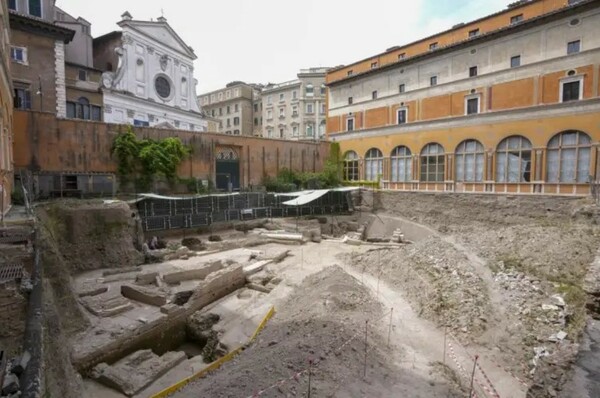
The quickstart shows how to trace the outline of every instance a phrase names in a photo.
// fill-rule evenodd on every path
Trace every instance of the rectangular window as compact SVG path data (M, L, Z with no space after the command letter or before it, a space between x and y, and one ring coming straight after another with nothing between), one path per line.
M476 77L478 74L478 67L476 66L474 66L469 68L469 77Z
M581 48L581 44L580 40L576 40L576 41L569 42L567 46L567 54L570 54L579 53Z
M271 120L273 117L272 112L273 111L269 109L268 111L267 109L267 120Z
M400 84L399 87L399 91L400 93L404 93L405 91L405 84Z
M401 53L398 55L398 59L401 60L405 59L406 57L406 53Z
M353 97L348 97L348 105L352 105L353 103Z
M293 132L293 136L298 136L298 126L294 125L292 128Z
M102 120L101 111L101 107L92 105L91 107L92 113L91 118L92 116L92 120L96 121L100 121Z
M476 98L471 98L467 99L466 114L468 115L475 114L479 113L479 99L478 97Z
M405 124L407 121L407 110L405 109L399 109L397 112L397 124Z
M227 109L227 114L230 114L231 112L231 108L228 104Z
M235 104L234 107L234 112L239 112L239 104Z
M254 125L257 126L258 126L258 118L254 118Z
M26 48L22 47L11 47L11 59L15 62L25 64L27 63L27 52Z
M292 117L297 117L298 115L298 108L297 106L293 106L292 109Z
M238 117L234 117L234 122L233 122L235 126L238 126L240 123L240 118Z
M9 0L8 3L8 7L9 9L17 11L17 9L16 0Z
M29 90L23 89L15 89L14 91L15 95L14 100L14 107L18 109L31 109L31 93Z
M240 130L236 129L235 131L234 129L234 135L240 135Z
M372 94L372 99L374 100L378 98L378 93L377 91L373 91Z
M282 102L285 100L285 95L284 93L280 93L279 96L279 101Z
M581 99L581 86L582 80L576 80L562 83L562 102L575 101Z
M346 120L346 131L353 131L354 129L354 118L350 118Z
M254 112L258 112L258 104L254 104Z
M87 81L87 72L84 70L79 70L78 73L78 79L81 81Z
M279 138L283 138L284 136L284 130L285 129L281 128L279 130Z
M347 76L352 76L353 74L353 70L349 70L347 73Z
M510 62L511 68L515 68L520 66L521 64L521 56L519 55L515 56L512 56Z
M211 116L214 117L215 115L215 111L213 108L211 111Z
M377 62L372 62L371 65L371 69L373 69L377 68L378 64Z
M223 114L223 109L221 108L219 108L219 116L222 116Z
M479 29L476 29L469 31L468 36L470 38L475 37L479 35L480 31Z
M520 22L523 21L523 14L519 14L511 17L510 22L511 24L515 24Z
M285 116L285 108L280 108L279 111L279 116L280 118L284 118Z
M226 121L226 125L227 127L231 127L231 120L228 118Z
M324 103L321 103L321 111L320 109L321 114L325 114L326 112L326 108Z
M268 95L270 96L267 96L267 104L271 104L272 102L272 96Z
M76 118L76 107L75 103L71 102L67 102L67 118Z
M325 85L321 85L320 89L320 93L322 96L326 94L326 87Z
M435 43L431 43L429 46L430 51L431 50L434 50L438 48L438 42L433 42Z
M293 91L292 94L292 98L293 100L297 99L297 91Z
M432 76L430 79L430 85L433 86L437 85L437 76Z
M84 25L81 26L82 29L82 33L86 35L88 34L89 28L88 26Z
M42 17L42 11L41 0L29 0L28 5L29 3L29 14L40 18Z
M311 103L307 103L306 106L306 113L309 114L310 114L314 113L313 104Z

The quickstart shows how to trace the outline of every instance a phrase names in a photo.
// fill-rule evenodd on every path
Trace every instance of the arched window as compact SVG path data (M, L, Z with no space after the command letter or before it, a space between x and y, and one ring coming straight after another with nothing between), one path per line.
M140 82L144 82L145 80L145 69L144 62L140 57L136 62L136 67L135 71L136 75L136 80Z
M383 154L379 149L375 148L371 148L366 154L365 159L365 179L368 181L376 181L379 175L383 175Z
M398 146L392 151L391 156L391 182L406 182L412 180L412 158L410 150L405 146Z
M421 160L420 181L427 182L443 182L445 178L445 159L444 150L442 146L436 143L431 143L426 145L421 152Z
M455 180L458 182L483 182L484 160L484 147L479 141L470 139L464 141L457 147L455 157L455 167L456 173Z
M305 92L307 96L313 96L314 94L314 86L310 83L308 83L305 88Z
M590 174L590 163L591 141L590 137L585 133L578 131L565 131L554 136L548 144L547 157L547 181L557 183L583 183L588 182Z
M89 120L90 118L90 104L88 99L84 97L80 97L76 106L76 114L78 119L82 119Z
M496 153L496 182L503 183L509 183L530 182L531 166L531 143L527 138L520 136L512 136L503 140L498 146Z
M345 181L359 181L359 158L356 152L352 151L348 151L345 156L344 160L343 177Z

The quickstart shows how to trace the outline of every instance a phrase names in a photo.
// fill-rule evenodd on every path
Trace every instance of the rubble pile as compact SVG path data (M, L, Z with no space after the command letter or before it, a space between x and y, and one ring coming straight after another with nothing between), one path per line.
M382 249L374 250L362 255L351 256L350 262L358 269L388 281L402 289L407 294L407 298L417 307L422 316L435 322L441 326L446 324L456 335L462 335L469 340L483 333L487 329L488 314L492 313L485 284L474 271L467 258L452 246L437 237L431 237L412 245L401 246L397 249Z

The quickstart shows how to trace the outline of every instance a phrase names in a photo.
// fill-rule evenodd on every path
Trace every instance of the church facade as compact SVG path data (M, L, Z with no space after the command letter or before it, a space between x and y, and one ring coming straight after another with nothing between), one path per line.
M105 122L111 123L158 127L202 132L207 130L207 123L202 116L196 97L196 89L197 81L194 77L193 61L197 58L192 48L187 45L170 26L163 16L154 21L137 21L126 11L118 25L122 29L94 39L94 68L104 71L101 82L104 105L103 110Z

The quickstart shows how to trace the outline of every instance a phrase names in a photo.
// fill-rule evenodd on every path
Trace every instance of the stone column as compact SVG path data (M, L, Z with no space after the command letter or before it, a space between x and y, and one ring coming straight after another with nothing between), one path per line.
M56 114L58 118L64 118L67 116L66 109L66 92L65 69L65 57L64 42L59 40L55 41L55 71L56 101L57 101L56 108Z

